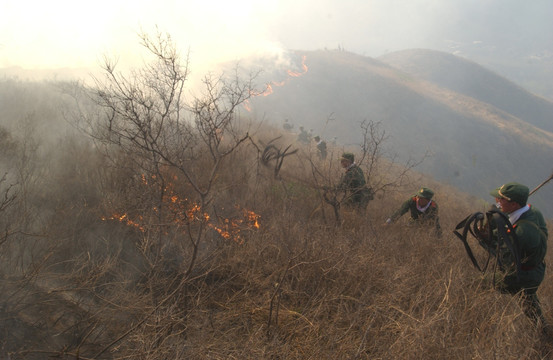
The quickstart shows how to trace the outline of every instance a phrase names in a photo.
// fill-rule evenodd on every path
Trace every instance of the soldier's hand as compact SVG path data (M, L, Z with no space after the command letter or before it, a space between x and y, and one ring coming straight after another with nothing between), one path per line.
M484 240L489 238L489 226L485 225L480 225L478 226L477 227L477 234L476 234L480 239Z

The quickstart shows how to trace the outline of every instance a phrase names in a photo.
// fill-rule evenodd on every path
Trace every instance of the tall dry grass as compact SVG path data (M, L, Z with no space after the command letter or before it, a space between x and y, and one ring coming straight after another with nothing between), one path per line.
M337 228L324 227L317 221L300 224L280 213L262 223L262 229L241 246L229 247L215 280L205 283L205 301L194 313L195 326L190 329L189 356L203 359L258 358L307 359L486 359L495 358L518 359L546 359L549 353L538 332L520 310L515 298L497 293L485 285L465 254L460 242L448 231L455 225L447 220L443 224L446 235L441 239L436 239L425 229L416 229L404 226L382 227L380 221L369 221L379 209L388 209L391 198L373 201L366 216L345 220L350 224ZM444 218L466 213L471 209L442 204ZM544 309L549 313L548 289L544 286L540 293Z
M455 224L471 212L485 209L485 202L412 172L407 183L377 194L364 215L341 210L340 224L335 222L333 209L321 199L321 191L313 186L313 164L321 168L329 181L336 182L341 171L336 156L342 149L332 149L327 163L314 162L312 148L300 148L291 136L282 138L283 144L292 143L301 151L286 160L277 179L272 168L261 165L258 145L275 137L275 131L265 134L256 134L251 143L234 152L220 168L209 210L215 224L240 215L239 209L245 208L259 214L259 228L241 227L240 239L227 239L211 228L202 240L199 257L190 275L186 273L187 246L186 227L171 222L168 216L145 232L130 223L106 218L122 209L138 215L151 214L151 193L138 180L141 174L125 156L108 163L90 145L67 141L59 144L63 157L53 159L44 175L27 189L32 211L41 213L33 222L33 233L20 234L1 247L3 259L12 258L1 267L2 355L15 359L39 359L54 355L68 359L537 359L551 358L549 345L522 312L516 298L493 291L470 262L460 241L451 234ZM422 185L435 189L444 236L436 239L431 229L410 226L405 218L392 225L384 226L385 219L406 199ZM549 270L539 293L546 317L553 322L551 314L553 290ZM189 195L189 189L175 178L172 190L183 198ZM395 179L396 173L380 174L381 178ZM161 248L149 247L155 238Z

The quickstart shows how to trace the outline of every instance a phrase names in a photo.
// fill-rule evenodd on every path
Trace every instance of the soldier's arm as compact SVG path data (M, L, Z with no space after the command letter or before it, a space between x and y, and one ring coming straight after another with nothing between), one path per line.
M390 221L388 222L393 222L397 220L400 217L409 211L410 207L410 201L412 200L406 200L401 206L401 207L392 214L389 219Z

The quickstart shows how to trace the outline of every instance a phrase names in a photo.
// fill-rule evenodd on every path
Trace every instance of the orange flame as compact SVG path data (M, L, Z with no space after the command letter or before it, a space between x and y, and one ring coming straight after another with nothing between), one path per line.
M267 84L267 86L266 90L262 93L260 94L263 96L267 96L273 93L273 89L271 85L272 84Z
M128 219L128 215L126 214L121 215L115 214L108 218L102 217L102 220L106 221L107 220L117 220L129 226L136 228L140 231L142 232L146 232L146 230L144 226L143 226L138 222ZM140 217L140 220L142 220L142 217Z
M211 223L211 218L207 212L203 212L201 206L195 202L190 203L188 199L179 197L173 190L173 184L169 183L165 189L166 193L164 202L170 211L172 218L171 222L176 225L187 224L189 225L195 222L202 222L212 229L218 232L224 239L231 239L240 244L245 241L240 234L241 231L247 229L259 229L260 227L258 220L261 216L254 212L246 209L242 209L243 219L224 219L218 224ZM102 217L102 220L115 220L137 229L142 232L146 232L146 228L142 225L144 222L144 218L138 215L136 219L131 219L127 213L121 214L116 213L109 217ZM148 186L147 178L142 174L142 182ZM158 212L158 208L154 207L153 210ZM239 206L236 206L237 210L241 210Z
M257 229L261 228L260 227L258 220L260 217L261 216L251 211L244 209L244 216L252 225L254 227Z
M240 244L241 244L245 241L240 234L243 230L252 228L259 229L260 227L258 220L261 216L254 212L246 209L242 209L244 219L225 219L220 226L218 226L211 224L209 226L218 232L220 235L226 239L231 239ZM241 207L236 206L237 210Z
M288 71L288 75L294 77L298 77L304 74L308 71L308 68L305 63L306 57L304 54L302 57L302 72L296 72L289 70Z
M244 104L244 108L249 112L251 112L252 111L249 100L245 100L243 104Z
M268 83L266 88L264 91L252 96L267 96L272 94L274 90L273 87L275 86L279 87L284 86L289 79L286 79L280 82L276 82L272 81L273 82ZM298 77L304 74L308 71L308 67L305 63L306 59L306 55L302 55L302 64L301 62L302 71L300 72L293 71L289 69L287 71L288 77ZM244 108L249 112L252 111L250 102L247 99L243 104Z

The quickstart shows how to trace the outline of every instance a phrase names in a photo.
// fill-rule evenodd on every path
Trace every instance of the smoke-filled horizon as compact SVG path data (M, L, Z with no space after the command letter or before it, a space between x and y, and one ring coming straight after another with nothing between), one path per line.
M459 0L444 2L429 0L376 0L372 1L348 0L339 3L331 0L313 1L270 0L259 3L253 0L223 1L197 1L179 2L164 0L153 3L148 1L112 1L102 0L91 3L73 2L63 0L24 2L9 0L0 5L0 67L19 66L28 69L37 69L71 67L95 67L105 54L136 63L141 53L137 31L155 32L156 28L171 35L182 51L190 50L192 65L234 60L254 54L277 53L284 49L310 50L342 48L359 54L374 57L393 51L414 48L423 48L462 53L465 46L493 47L500 53L514 52L535 53L535 57L552 50L553 25L548 18L553 11L553 3L545 0L526 2L515 0Z
M312 1L270 0L259 2L252 0L223 1L217 0L193 0L184 2L161 0L157 2L120 0L99 0L92 3L62 0L23 2L8 0L0 3L0 73L33 79L79 77L90 78L89 74L98 72L106 58L117 61L119 71L143 66L145 52L140 42L139 33L155 36L156 32L169 34L183 57L188 56L192 84L197 83L207 72L217 71L222 63L237 62L251 57L277 59L287 65L289 50L309 51L339 49L374 58L393 52L409 49L428 49L446 52L472 60L494 71L534 93L553 100L553 24L548 17L553 11L553 2L546 0L523 2L519 0L453 0L449 1L421 0L346 0L340 3L330 0Z

